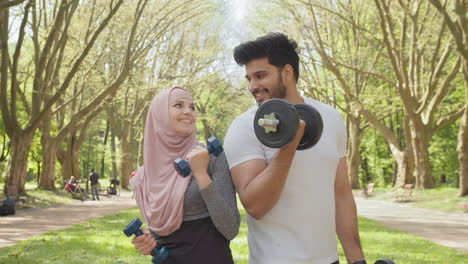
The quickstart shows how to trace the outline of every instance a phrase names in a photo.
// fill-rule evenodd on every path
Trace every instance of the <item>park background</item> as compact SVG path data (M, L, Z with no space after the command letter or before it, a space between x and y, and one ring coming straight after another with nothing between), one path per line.
M238 44L269 32L284 32L299 43L301 60L299 88L302 95L328 103L338 109L346 122L348 137L349 178L353 189L359 190L371 183L390 192L398 190L406 184L412 184L417 191L443 190L445 207L455 207L466 200L468 188L468 3L464 0L404 0L398 1L330 0L240 1L199 0L2 0L0 4L0 182L5 196L7 186L15 186L20 194L28 195L27 185L32 184L36 190L53 192L62 188L65 181L72 175L84 181L91 168L95 168L103 180L118 179L123 189L128 188L129 175L142 164L142 134L147 109L152 98L161 90L177 85L185 88L193 95L198 115L198 138L201 142L213 134L222 140L231 121L254 103L247 91L243 68L234 64L231 50Z

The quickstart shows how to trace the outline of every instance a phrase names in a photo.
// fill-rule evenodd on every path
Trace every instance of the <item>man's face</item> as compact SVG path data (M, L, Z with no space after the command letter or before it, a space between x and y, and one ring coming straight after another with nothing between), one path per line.
M268 58L264 58L256 59L252 60L245 65L246 71L246 76L245 76L249 83L248 88L249 91L253 96L258 105L262 104L263 102L272 98L284 98L286 95L286 88L284 84L282 79L281 72L277 67L273 65L268 62Z

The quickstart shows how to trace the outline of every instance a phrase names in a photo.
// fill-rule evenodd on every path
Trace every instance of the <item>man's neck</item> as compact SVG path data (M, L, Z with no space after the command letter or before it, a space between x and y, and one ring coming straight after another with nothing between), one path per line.
M304 99L300 96L298 91L296 87L292 87L294 88L289 89L287 94L285 98L283 98L289 102L289 103L293 104L297 104L304 103Z

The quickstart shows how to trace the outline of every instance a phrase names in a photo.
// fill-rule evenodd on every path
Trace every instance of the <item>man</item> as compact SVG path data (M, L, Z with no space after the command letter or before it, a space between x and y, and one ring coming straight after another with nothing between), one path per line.
M94 199L100 200L99 197L98 191L99 177L97 173L96 174L93 167L91 170L91 173L89 174L89 178L91 182L91 188L92 196L92 200L96 200Z
M346 129L340 114L330 106L309 98L301 97L296 86L299 75L299 58L296 51L297 43L281 33L271 33L252 41L245 42L234 49L234 60L241 66L245 66L248 89L259 105L271 98L282 98L293 104L302 103L310 104L320 112L324 123L322 137L314 147L305 150L295 151L304 132L304 122L300 120L300 125L293 142L278 149L269 148L261 144L254 134L253 121L257 106L252 107L234 120L229 129L225 138L224 145L233 181L242 203L247 212L249 251L249 264L267 263L272 264L319 264L338 263L336 240L337 234L344 249L348 263L365 263L358 235L356 207L347 176L346 149Z

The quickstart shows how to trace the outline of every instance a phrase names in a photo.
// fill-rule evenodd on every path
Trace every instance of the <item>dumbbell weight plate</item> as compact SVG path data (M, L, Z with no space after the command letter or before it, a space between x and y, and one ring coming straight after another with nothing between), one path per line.
M124 229L123 231L124 233L127 237L131 236L132 234L141 235L141 230L140 233L137 233L142 225L142 223L140 219L138 218L136 218L130 222Z
M285 100L274 98L276 99L271 99L262 104L257 111L254 118L254 130L257 137L261 143L268 147L274 148L278 148L288 144L293 140L299 124L298 115L293 105ZM269 115L274 114L275 118L279 120L279 123L276 128L276 132L271 132L267 133L264 128L258 124L259 119L264 118L265 115Z
M323 130L323 121L319 112L313 107L307 104L295 104L294 106L296 110L299 115L300 119L304 120L306 124L304 135L301 140L296 150L302 150L307 149L312 147L320 140Z
M379 259L381 260L377 260L374 264L395 264L392 260L386 259Z

